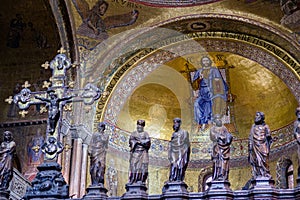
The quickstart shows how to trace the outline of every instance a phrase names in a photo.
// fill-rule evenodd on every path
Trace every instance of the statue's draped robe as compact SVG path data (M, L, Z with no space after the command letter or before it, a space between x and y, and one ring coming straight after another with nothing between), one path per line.
M146 181L148 174L148 168L149 158L148 151L151 145L151 141L149 136L147 132L140 132L134 131L131 135L129 139L130 153L131 151L129 163L130 161L130 170L129 183L133 183L140 182L144 183Z
M298 120L297 119L294 123L294 137L296 140L298 145L296 146L298 146L297 150L298 160L298 177L300 174L300 121Z
M268 125L258 125L254 124L251 129L250 133L249 142L249 150L250 148L249 157L249 161L252 166L253 170L253 173L254 177L262 176L265 177L270 177L270 174L268 162L269 158L270 148L272 142L271 133L269 128Z
M212 161L213 159L214 164L213 169L214 167L213 180L228 180L229 167L230 151L230 145L232 141L233 137L232 136L228 131L226 127L224 126L219 127L213 126L211 129L211 139L213 142Z
M185 172L186 169L190 158L190 148L189 133L186 131L181 129L178 131L173 133L172 136L171 140L169 143L169 155L168 155L171 166L170 167L170 172L169 181L182 181L184 180Z
M91 164L90 170L92 182L92 185L97 185L101 183L104 184L104 178L106 162L106 150L108 146L108 142L109 138L108 135L102 134L98 132L97 132L93 134L89 147L90 162L90 166Z
M0 155L0 189L4 189L3 188L7 189L9 185L9 183L12 177L13 171L13 164L12 162L14 154L16 150L16 145L14 141L7 142L5 141L1 143L0 153L1 152L2 152Z

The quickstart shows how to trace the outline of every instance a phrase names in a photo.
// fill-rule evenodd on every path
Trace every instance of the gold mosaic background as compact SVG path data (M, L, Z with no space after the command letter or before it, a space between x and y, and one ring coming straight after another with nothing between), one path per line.
M132 44L128 38L138 29L157 25L184 33L199 31L188 27L193 22L205 22L208 26L206 30L239 32L262 38L275 43L299 60L299 34L300 28L294 24L284 24L284 14L281 9L278 1L259 0L255 1L233 0L226 0L210 4L192 7L176 8L150 7L132 2L128 0L107 0L109 7L103 18L129 12L135 9L139 11L137 21L131 25L107 30L109 37L118 44L116 48L120 48L120 40L124 46ZM53 15L50 4L45 1L19 1L14 0L4 2L0 12L1 38L1 83L1 123L44 119L46 114L40 115L36 107L32 107L26 119L19 116L8 117L10 106L4 100L12 94L17 83L23 84L27 79L32 84L49 79L50 71L41 70L40 65L46 61L52 59L61 45L61 38L65 24L57 18L58 10L52 11L57 15ZM155 71L147 77L143 81L133 92L131 98L127 99L125 105L119 114L117 125L121 128L129 132L135 129L136 119L142 118L146 119L146 128L153 137L169 140L172 130L172 117L182 116L184 122L183 127L191 132L192 137L201 137L194 130L190 83L187 80L184 66L188 56L194 69L199 67L197 63L201 55L195 54L190 54L163 64ZM283 82L288 80L281 80L264 67L253 61L235 54L221 52L232 67L229 74L231 91L236 97L234 104L234 111L237 133L234 137L247 138L250 127L253 122L254 113L258 110L265 112L267 122L273 131L291 123L295 119L294 110L297 106L297 100ZM86 52L79 45L79 53L82 58L87 58L87 66L92 66L93 80L98 81L105 67L110 68L104 76L109 76L114 66L110 66L112 59L104 60L100 57L111 50L112 45L104 42L102 46ZM168 176L168 166L155 167L150 166L149 189L149 194L161 194L161 189ZM24 27L20 37L20 48L9 48L7 44L11 20L16 18L16 14L22 14ZM108 153L107 166L111 158L115 158L115 165L120 172L118 190L118 195L122 195L125 191L124 187L127 182L128 172L128 158L116 157L113 153ZM230 177L231 186L233 190L240 189L250 177L250 167L231 168ZM82 22L78 12L75 8L72 0L66 0L70 7L69 17L74 26L72 31L77 39L84 39L92 44L101 43L83 35L76 35L76 31ZM26 143L35 132L25 132L14 130L18 146L19 157L23 157L21 169L26 170L26 156L21 153L26 151ZM190 191L197 192L198 178L201 168L188 168L186 180ZM81 111L81 117L77 113L69 114L90 128L95 116L85 117L86 111ZM78 81L87 80L91 77L85 77L85 59L80 59L82 65L76 69ZM273 178L276 179L276 161L272 161L270 165ZM86 0L90 9L98 0ZM295 166L297 162L295 154L290 156ZM45 37L38 40L34 37L39 33ZM220 52L208 52L213 58ZM201 15L201 17L191 20L195 15ZM31 90L39 90L42 88L35 88L32 85ZM152 116L159 116L161 120L154 122L157 118ZM29 22L33 23L33 28L29 28ZM26 141L22 141L22 136L26 136ZM125 36L120 34L128 31ZM69 51L78 51L74 48ZM21 130L22 126L16 128ZM123 146L127 146L126 141Z
M174 117L183 117L183 127L193 134L199 134L191 131L195 125L193 121L193 100L191 84L187 79L185 63L189 60L191 68L197 69L199 66L200 57L206 54L191 54L173 60L163 65L144 79L139 86L134 91L118 117L118 126L122 129L130 131L135 129L135 121L138 119L146 119L146 129L152 137L169 140L172 133L172 121ZM217 60L217 55L225 57L229 66L233 66L229 70L229 74L231 93L236 95L232 112L235 117L235 122L238 133L236 137L240 139L248 137L254 118L256 111L261 111L265 113L266 119L266 123L270 125L271 130L279 129L291 123L295 118L294 111L298 104L294 96L287 87L284 82L267 69L255 62L241 56L229 53L209 52L209 55L215 60ZM216 61L214 66L222 65ZM152 118L156 118L158 120L154 123Z

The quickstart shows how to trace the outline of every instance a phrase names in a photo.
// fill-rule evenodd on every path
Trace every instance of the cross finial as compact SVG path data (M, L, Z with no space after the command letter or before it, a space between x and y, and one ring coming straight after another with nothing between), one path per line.
M45 62L45 63L41 65L42 68L47 69L51 66L50 65L48 61Z
M26 81L25 82L22 86L22 87L27 88L31 86L32 85L28 83L30 82Z
M47 112L47 110L46 106L42 106L40 109L40 113L43 114L41 113Z
M66 51L66 49L65 51L63 47L61 47L57 52L61 54L65 53Z
M68 85L70 88L74 88L75 82L74 81L70 81Z
M72 150L72 146L69 144L65 144L64 147L65 151L68 152L71 148Z
M44 80L42 88L49 88L49 87L51 84L51 82L45 81Z
M20 114L23 119L27 113L28 115L28 111L23 110L18 113Z
M40 146L38 145L36 145L32 147L32 150L36 153L38 153L39 149L40 151Z
M64 107L64 110L67 111L71 111L72 109L72 104L70 102L68 105L67 103Z
M13 100L12 96L9 96L6 100L5 98L5 102L8 102L6 103L11 104Z

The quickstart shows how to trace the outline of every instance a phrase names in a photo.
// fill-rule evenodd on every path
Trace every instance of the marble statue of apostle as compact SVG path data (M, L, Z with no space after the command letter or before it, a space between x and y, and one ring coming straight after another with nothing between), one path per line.
M137 123L137 130L131 133L129 140L130 154L130 158L129 162L130 166L129 173L129 184L139 183L144 185L146 181L148 176L148 170L149 158L148 151L150 148L151 144L151 140L147 132L144 131L145 124L145 120L138 120Z
M104 183L106 163L106 151L108 147L109 137L109 136L105 134L105 123L101 121L98 125L98 132L93 133L89 146L88 151L90 158L90 169L91 181L93 186L99 186L99 185L103 186Z
M170 171L169 180L170 182L179 181L179 182L184 181L185 172L187 168L190 158L190 147L189 134L187 131L180 128L181 124L181 119L176 117L173 121L173 128L174 132L173 133L170 141L169 142L169 147L168 158L170 162Z
M16 149L16 144L13 140L12 133L9 131L5 131L4 134L4 140L1 144L0 151L0 190L7 190L9 186L9 184L12 178L13 174L13 159Z
M219 115L217 115L214 120L215 123L213 127L211 128L210 133L210 138L213 142L212 158L213 162L213 176L212 180L227 181L228 181L229 170L230 148L231 143L233 138L231 134L229 133L227 129L222 123L222 121Z
M298 176L300 176L300 108L299 106L296 110L295 115L296 113L297 118L295 122L294 123L294 136L296 140L298 145L297 144L298 148L297 152L298 156Z
M272 139L270 130L269 126L265 123L265 116L263 112L256 112L254 123L251 128L250 132L249 141L249 161L252 167L252 172L254 180L258 177L264 177L271 178L270 172L269 169L269 156Z

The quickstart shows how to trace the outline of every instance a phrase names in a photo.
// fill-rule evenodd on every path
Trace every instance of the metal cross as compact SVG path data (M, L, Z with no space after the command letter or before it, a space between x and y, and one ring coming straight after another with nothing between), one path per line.
M19 94L15 95L13 99L15 104L22 110L21 115L25 117L26 111L31 105L38 104L45 104L48 109L47 132L46 130L47 139L43 147L46 154L45 159L48 160L52 160L57 158L57 154L61 152L59 151L53 152L53 149L59 149L62 145L59 140L59 137L61 129L61 118L63 110L69 110L72 106L66 104L73 102L83 102L88 105L93 104L100 96L102 91L91 83L87 83L87 85L82 89L73 89L69 87L75 83L71 82L67 83L67 79L66 72L72 65L70 61L64 53L63 55L64 50L60 49L55 57L50 63L50 68L52 71L52 76L50 79L50 85L48 82L44 82L45 87L48 87L47 91L40 91L32 92L29 88L30 84L26 81L22 89ZM46 69L48 68L48 62L41 66ZM11 98L9 98L5 101L10 102Z
M12 96L9 96L6 100L5 98L5 102L9 103L10 105L13 101L13 100Z

